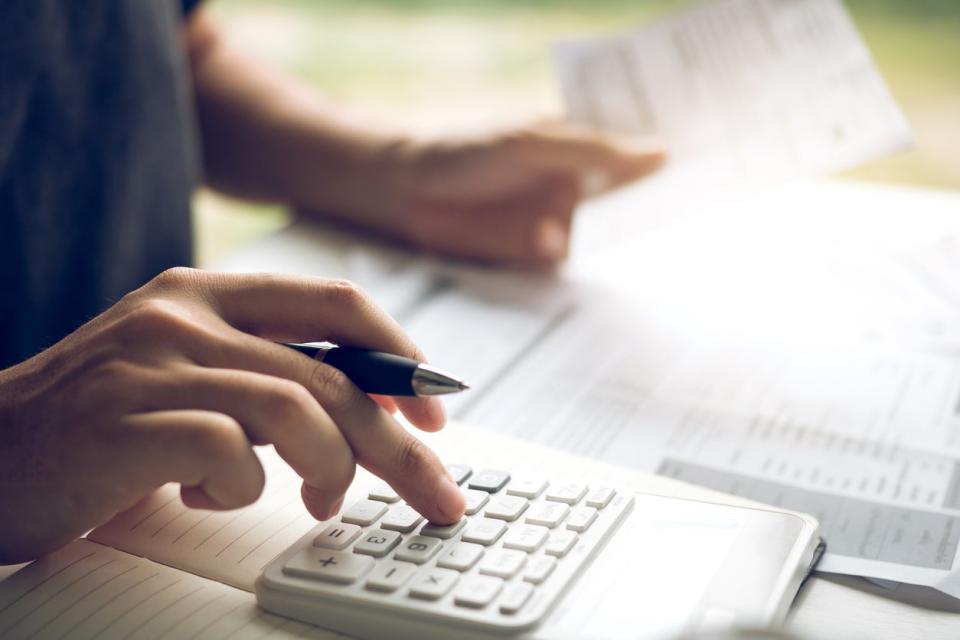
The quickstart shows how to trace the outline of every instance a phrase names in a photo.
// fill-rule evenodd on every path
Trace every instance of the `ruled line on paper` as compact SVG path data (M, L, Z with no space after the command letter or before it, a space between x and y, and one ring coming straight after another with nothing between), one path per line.
M59 589L39 603L33 608L18 618L11 624L0 631L0 635L5 635L8 630L12 629L49 602L54 598L84 578L108 565L112 564L116 560L107 560L101 564L87 571L76 578L66 583Z
M1 614L8 609L27 596L35 590L50 580L61 574L62 572L85 559L90 557L95 554L92 551L76 559L63 566L53 573L41 580L2 608L0 608L0 614Z

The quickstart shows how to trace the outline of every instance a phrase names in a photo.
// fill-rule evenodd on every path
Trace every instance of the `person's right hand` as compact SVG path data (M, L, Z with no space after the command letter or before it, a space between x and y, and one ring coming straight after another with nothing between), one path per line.
M227 510L254 502L261 493L265 476L251 445L270 443L303 479L302 498L313 517L326 520L339 510L358 463L390 483L419 513L438 523L453 523L463 515L464 497L437 457L336 369L272 342L325 340L399 354L422 361L426 358L393 320L356 287L345 281L265 275L229 275L179 268L165 272L46 351L0 374L0 563L22 562L47 552L104 523L166 482L180 482L182 499L190 507ZM438 399L398 398L395 403L412 423L425 430L441 429L446 418ZM395 401L380 400L391 409Z

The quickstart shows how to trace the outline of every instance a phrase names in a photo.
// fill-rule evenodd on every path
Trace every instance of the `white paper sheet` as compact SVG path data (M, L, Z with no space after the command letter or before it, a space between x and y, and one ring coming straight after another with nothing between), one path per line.
M911 138L909 127L875 68L868 51L839 0L717 0L702 3L629 33L609 37L561 42L556 47L556 70L570 119L643 140L652 137L661 140L670 154L664 170L621 193L614 193L591 207L611 221L589 228L575 239L581 251L610 245L686 210L692 210L792 178L827 175L906 148Z
M57 639L128 638L135 640L170 638L234 638L242 640L265 639L311 638L331 640L342 636L309 625L270 614L258 608L254 598L248 593L85 540L78 540L32 564L0 583L0 637Z

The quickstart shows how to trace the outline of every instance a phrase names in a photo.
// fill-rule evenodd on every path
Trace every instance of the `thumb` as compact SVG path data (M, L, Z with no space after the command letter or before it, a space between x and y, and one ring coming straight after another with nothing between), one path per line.
M564 173L575 173L583 175L602 173L611 183L619 184L639 178L652 172L664 162L665 154L662 148L655 144L631 144L594 131L571 125L564 124L537 127L516 138L514 145L514 153L521 160L539 167L547 172Z

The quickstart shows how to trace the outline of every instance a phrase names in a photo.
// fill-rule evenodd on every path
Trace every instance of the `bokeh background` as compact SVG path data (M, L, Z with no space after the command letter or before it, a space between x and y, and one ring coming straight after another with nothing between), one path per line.
M562 107L552 73L550 45L558 39L626 30L687 5L689 1L671 0L208 0L208 6L231 41L312 85L327 96L374 119L422 131L439 131L559 115ZM960 189L960 0L848 0L847 4L880 69L914 129L915 150L870 164L844 174L852 178ZM197 260L202 267L213 264L233 248L286 223L289 215L280 207L243 205L203 191L196 200Z

